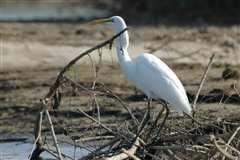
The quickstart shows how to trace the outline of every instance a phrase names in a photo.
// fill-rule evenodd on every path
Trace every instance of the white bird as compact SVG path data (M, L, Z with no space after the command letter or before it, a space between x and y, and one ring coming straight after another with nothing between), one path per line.
M169 103L171 108L175 110L182 116L182 111L189 115L192 109L191 108L184 88L178 77L176 75L164 62L155 56L151 54L147 53L143 53L136 58L135 62L131 60L127 50L129 43L129 39L128 32L126 31L116 39L116 46L117 54L121 69L127 80L134 84L138 88L145 93L148 99L148 105L147 116L143 123L134 140L137 138L148 121L150 117L150 103L152 98L157 100L161 99ZM120 16L114 16L109 18L103 19L94 20L89 22L91 24L105 23L112 26L116 29L116 34L127 28L125 22ZM155 143L162 127L168 115L169 110L165 102L167 113L159 130L157 134L152 143L153 144Z

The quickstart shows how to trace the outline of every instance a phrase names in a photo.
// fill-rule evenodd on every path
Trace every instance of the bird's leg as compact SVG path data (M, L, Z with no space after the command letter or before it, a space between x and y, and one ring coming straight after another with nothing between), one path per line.
M166 109L166 114L162 123L157 133L157 134L152 142L148 145L146 146L150 146L155 144L160 133L162 129L164 124L165 124L167 118L170 112L170 111L166 102L167 101L164 101L164 105Z
M149 120L150 118L150 112L151 98L149 98L148 101L148 105L146 118L144 120L139 131L137 132L136 136L132 142L131 146L132 146L141 133L143 129Z

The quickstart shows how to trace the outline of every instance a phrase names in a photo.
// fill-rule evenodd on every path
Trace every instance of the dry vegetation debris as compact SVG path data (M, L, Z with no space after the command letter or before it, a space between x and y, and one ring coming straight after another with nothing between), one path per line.
M192 118L186 117L180 118L171 113L171 117L164 126L160 136L155 144L148 146L157 132L165 113L163 108L157 115L154 121L149 123L144 129L140 137L136 140L132 146L130 145L135 136L135 134L142 122L137 121L139 118L134 114L122 100L102 83L96 83L96 77L97 73L101 67L101 47L107 44L111 45L113 41L121 33L108 40L85 52L77 57L61 70L55 82L50 89L45 98L40 100L41 103L35 123L35 142L31 153L29 159L38 159L43 151L48 152L58 159L75 159L61 153L61 147L55 133L56 127L61 128L64 134L72 140L71 145L89 150L89 154L83 157L78 157L81 159L108 159L106 160L117 159L190 159L238 159L240 155L240 130L239 119L233 118L221 118L209 120L205 117L194 113ZM95 107L95 114L92 116L79 108L77 110L78 114L85 117L90 120L91 125L84 126L84 135L76 132L58 122L57 118L58 106L66 100L71 104L78 103L80 95L79 92L85 92L85 94L89 94L91 106ZM75 72L70 69L79 59L97 49L99 50L100 60L97 66L93 64L94 76L92 88L88 88L74 81ZM127 111L127 116L123 119L112 119L116 122L111 126L111 122L102 121L100 109L102 105L108 105L113 104L121 106ZM42 138L41 132L42 118L44 112L47 117L53 141L55 145L55 149L48 148ZM53 101L52 105L54 114L49 115L49 106L47 106L50 101ZM202 84L207 75L207 71L203 77ZM240 96L236 88L236 92L239 98ZM201 89L201 85L199 85L199 90ZM195 109L198 110L197 106Z

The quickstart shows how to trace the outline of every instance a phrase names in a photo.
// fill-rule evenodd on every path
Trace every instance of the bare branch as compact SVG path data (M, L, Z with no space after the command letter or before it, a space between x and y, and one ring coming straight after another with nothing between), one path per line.
M48 123L49 123L52 136L54 143L55 146L58 154L58 158L61 160L62 158L61 152L59 147L58 144L54 129L51 119L51 118L48 111L47 107L44 101L45 100L40 99L40 101L44 109L45 113L47 117Z
M197 145L187 145L181 146L178 145L174 146L152 146L148 148L162 150L166 150L170 149L171 150L180 150L182 149L187 150L191 150L193 151L197 149L200 150L200 149L203 150L208 150L208 148L203 146Z
M104 89L118 100L127 111L131 116L135 124L135 125L139 124L138 120L136 118L132 113L127 107L125 103L114 93L109 89L102 83L101 84L101 85Z
M215 54L213 54L210 59L209 63L205 71L200 83L198 87L197 93L196 93L192 107L193 109L193 118L196 113L196 106L197 100L199 95L204 82L206 77L207 77L208 72L211 66L214 55Z
M29 157L30 160L34 160L34 159L38 158L41 153L42 152L44 151L41 135L41 129L42 119L43 111L43 107L40 107L39 109L35 123L34 133L35 137L35 141L33 145L32 150ZM33 150L35 146L36 143L37 147L34 151L33 153Z
M110 129L104 125L102 124L98 121L93 118L86 113L80 109L76 109L83 114L84 114L84 116L88 117L88 118L97 123L108 131L114 133L116 132L114 132Z
M236 87L237 80L235 80L233 86L234 90L235 90L239 97L240 99L240 94Z

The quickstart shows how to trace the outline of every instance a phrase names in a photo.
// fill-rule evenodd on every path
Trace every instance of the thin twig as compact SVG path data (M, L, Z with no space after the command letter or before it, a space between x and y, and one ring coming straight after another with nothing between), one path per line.
M57 159L59 159L59 157L55 154L53 150L50 149L50 147L46 148L47 147L44 147L44 151L48 152L48 153Z
M97 95L94 95L94 99L96 103L97 107L98 117L98 121L101 122L100 109L96 96Z
M238 95L240 99L240 94L236 87L237 80L235 80L233 84L233 87L237 94L238 94Z
M57 158L59 158L53 153L57 152L48 148L44 148L46 149L44 150L53 156ZM64 158L68 158L72 160L75 160L73 158L69 156L62 153L62 156L63 154Z
M178 135L164 138L164 139L161 140L166 143L167 142L175 142L181 140L193 140L197 142L204 141L209 141L211 138L211 136L207 134L206 135L196 134L193 134L189 135ZM224 138L229 137L229 136L231 133L227 134L220 134L216 135L217 139L219 136L220 138Z
M112 139L116 136L110 136L112 135L106 136L100 135L102 136L97 136L93 137L81 138L74 141L80 143L78 142L82 142L94 140L110 139Z
M94 62L89 54L86 55L88 55L92 65L93 71L93 78L94 76L93 81L94 79L93 83L92 88L93 90L95 88L95 84L96 82L97 76L94 65Z
M100 83L103 88L109 93L117 99L127 111L130 115L132 118L135 125L139 124L138 120L136 118L132 113L127 107L125 103L113 92L109 89L102 83Z
M64 77L64 78L76 86L83 89L84 90L88 92L93 95L96 95L94 92L79 84L75 82L71 79L65 76Z
M45 113L47 117L48 123L49 123L51 132L55 147L56 147L56 150L58 154L58 158L61 160L62 158L61 152L59 147L58 144L54 129L51 119L51 118L48 111L47 107L44 101L45 100L40 99L40 101L44 109Z
M207 67L202 78L200 83L198 87L197 93L196 93L192 107L193 109L193 118L196 113L196 106L197 100L199 95L204 82L206 77L207 77L208 72L211 66L213 59L214 55L214 53L211 57Z
M84 116L85 116L91 120L97 123L108 131L112 133L116 133L101 123L90 116L82 110L81 109L77 109L77 111L82 112L80 113L84 114Z
M38 146L37 148L41 149L39 150L39 154L43 151L43 147L41 135L41 130L42 118L43 112L42 108L43 108L42 106L39 110L36 120L35 124L35 128L34 132L35 136L35 140L33 145L32 150L28 159L29 160L35 159L35 155L34 157L33 155L35 144L39 145ZM37 154L36 158L38 157L38 153L35 154ZM35 152L37 151L36 149Z
M208 150L208 148L203 146L197 145L186 145L182 146L177 145L173 146L154 146L148 147L152 149L165 150L169 149L174 150L179 150L183 149L188 150L196 150L194 149Z

